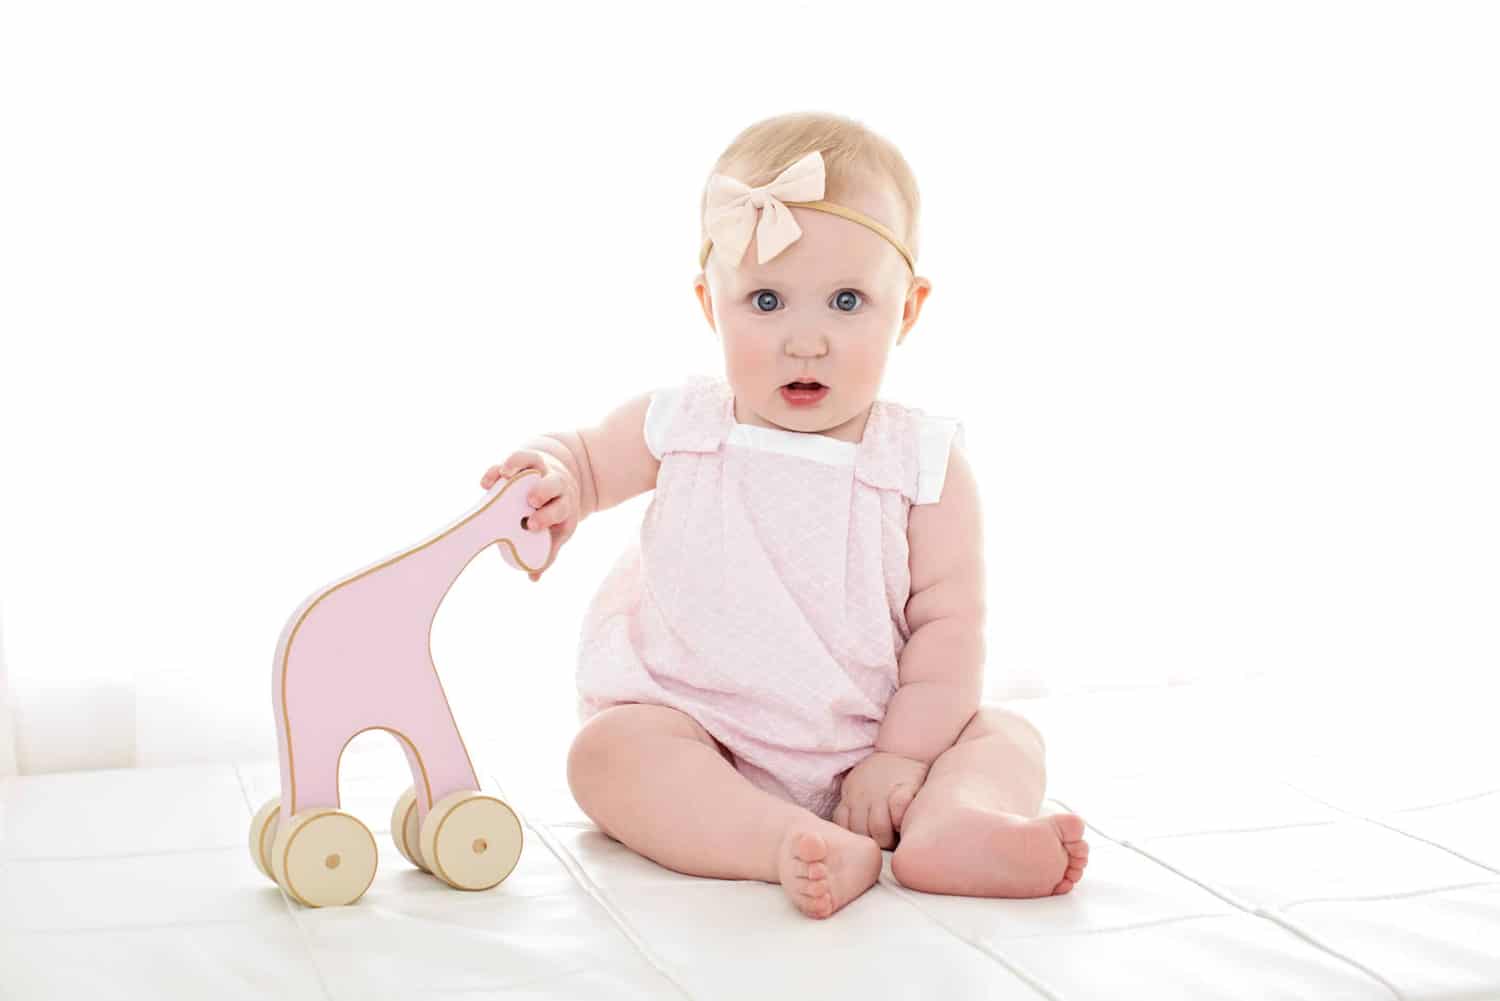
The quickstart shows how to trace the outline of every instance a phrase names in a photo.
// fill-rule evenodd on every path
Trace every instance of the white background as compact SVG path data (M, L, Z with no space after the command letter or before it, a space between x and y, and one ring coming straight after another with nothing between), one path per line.
M1490 4L921 4L591 5L52 2L0 7L0 612L22 771L274 756L270 657L285 618L313 590L422 539L472 506L482 471L535 434L590 425L630 396L723 365L694 297L700 190L719 152L747 124L781 112L822 109L853 117L895 141L916 172L923 198L920 270L935 286L918 326L893 354L881 396L962 420L984 503L991 698L1271 674L1348 681L1407 679L1416 687L1497 671L1500 586L1500 345L1500 16ZM577 625L598 582L637 530L650 494L589 519L537 585L487 551L451 590L434 626L434 653L462 728L571 729Z

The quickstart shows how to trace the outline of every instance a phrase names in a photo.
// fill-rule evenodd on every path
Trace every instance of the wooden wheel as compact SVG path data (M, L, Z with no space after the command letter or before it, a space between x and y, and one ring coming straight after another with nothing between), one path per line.
M421 853L433 874L455 888L470 890L485 890L497 885L509 875L519 860L523 844L522 828L518 818L508 805L494 796L470 790L456 792L435 803L421 825L420 838Z
M251 821L249 843L250 852L257 867L271 882L277 882L271 867L271 851L275 838L279 819L280 797L274 797L262 806Z
M310 907L341 906L353 903L363 895L373 881L378 859L376 843L368 828L352 815L329 807L295 815L286 829L277 829L271 853L271 867L277 882L298 902Z
M398 798L393 810L390 825L392 839L401 854L413 865L425 872L431 872L430 868L420 859L420 828L417 817L416 798L415 788L411 787Z

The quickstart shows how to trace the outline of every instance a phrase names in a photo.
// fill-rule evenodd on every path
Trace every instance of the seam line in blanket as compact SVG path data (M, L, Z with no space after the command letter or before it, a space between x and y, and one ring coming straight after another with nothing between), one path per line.
M1283 912L1306 904L1327 903L1358 903L1405 899L1466 890L1482 887L1500 887L1500 881L1490 880L1483 880L1468 883L1449 885L1412 891L1364 896L1327 897L1302 899L1282 905L1279 910Z
M1246 914L1269 922L1305 940L1315 948L1355 968L1385 987L1397 1001L1409 1001L1396 986L1374 971L1322 941L1303 929L1291 926L1286 920L1277 918L1270 909L1250 907L1233 896L1177 868L1133 842L1123 841L1106 833L1090 822L1086 826L1106 839L1135 852L1225 901ZM1077 812L1067 803L1055 797L1048 797L1069 812Z
M286 909L288 919L294 927L297 939L302 945L318 982L319 989L328 1001L334 1001L334 996L329 988L310 941L302 924L297 918L294 908L301 905L295 904L280 883L276 882L276 887ZM232 765L244 802L252 820L258 810L250 800L246 784L238 764Z
M918 903L913 892L882 872L879 882L930 922L936 925L954 939L975 950L1009 972L1048 1001L1066 1001L1063 997L1046 986L1032 974L1017 966L995 950L960 933L943 920L935 916Z
M1317 938L1305 928L1295 923L1284 914L1270 909L1255 912L1257 916L1265 919L1293 934L1305 940L1310 944L1354 965L1378 980L1387 987L1398 1001L1408 1001L1408 996L1402 993L1397 987L1367 968L1331 948Z
M216 846L164 851L112 853L102 854L51 856L22 856L10 858L5 861L22 863L41 862L64 862L71 861L88 862L143 858L164 858L192 854L209 854L227 852L244 846L218 845ZM389 833L384 831L378 832L371 833Z
M77 935L87 935L105 933L118 933L149 932L185 928L211 928L234 925L253 925L259 923L269 923L279 920L273 917L236 917L220 919L202 919L129 923L115 923L78 927L4 928L6 936Z
M1069 938L1094 935L1102 935L1186 921L1197 921L1238 916L1234 913L1221 911L1180 915L1120 925L1109 925L1079 930L1075 930L995 937L995 941L1018 942L1049 938Z
M612 904L587 874L582 865L568 849L557 842L549 826L545 823L523 818L528 826L540 836L543 842L580 886L610 917L647 963L676 988L679 993L692 1001L696 1001L695 996L673 977L668 971L665 964L650 950L630 923Z
M1439 849L1488 872L1500 873L1499 869L1476 860L1448 846L1387 823L1378 818L1369 816L1338 806L1283 780L1284 784L1332 809L1351 817L1383 827L1393 832Z
M1500 788L1495 788L1476 793L1436 802L1401 808L1396 810L1388 811L1389 814L1416 812L1473 801L1500 794Z
M1170 833L1145 835L1146 839L1155 841L1182 838L1286 830L1329 825L1341 823L1339 819L1307 821L1233 828L1214 828L1198 830L1175 831Z

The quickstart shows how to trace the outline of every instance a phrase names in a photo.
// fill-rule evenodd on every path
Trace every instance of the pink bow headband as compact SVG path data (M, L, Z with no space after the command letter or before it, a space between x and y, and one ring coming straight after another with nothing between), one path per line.
M855 210L823 200L825 185L825 167L821 152L813 150L785 169L770 182L758 187L751 187L730 176L716 173L710 177L704 218L710 235L702 248L699 265L703 267L715 242L737 267L744 255L753 233L758 243L758 261L763 264L774 257L799 237L802 231L787 206L791 205L836 214L869 228L894 245L915 274L914 258L894 232L879 222Z

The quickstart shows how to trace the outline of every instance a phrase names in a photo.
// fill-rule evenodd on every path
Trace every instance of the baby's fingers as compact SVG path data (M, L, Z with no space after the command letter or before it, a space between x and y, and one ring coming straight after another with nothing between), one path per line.
M894 838L888 806L885 801L877 799L868 808L868 823L869 835L881 849L890 849L894 847Z
M525 517L527 531L540 531L565 522L573 515L571 499L564 494L553 498Z
M564 483L560 473L553 471L544 475L532 483L526 495L528 503L534 508L541 509L555 498L564 494Z
M854 833L863 836L869 836L867 825L868 815L868 806L862 801L846 802L847 820L846 827Z
M905 815L910 804L915 797L917 789L909 785L902 785L895 788L888 799L889 809L893 830L899 832L902 828Z
M546 473L549 469L546 457L538 450L524 449L513 453L500 464L490 467L483 476L481 482L482 487L487 490L501 477L510 478L527 468Z

